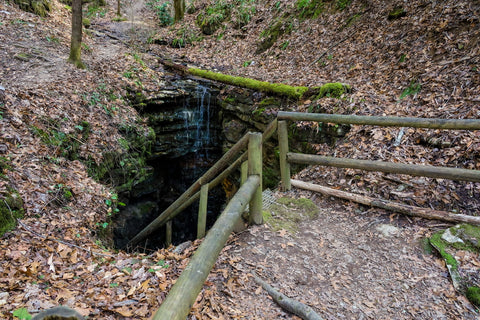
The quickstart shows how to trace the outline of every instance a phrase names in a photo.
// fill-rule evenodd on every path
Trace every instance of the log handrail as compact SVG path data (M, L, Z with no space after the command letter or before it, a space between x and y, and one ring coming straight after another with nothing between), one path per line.
M164 225L168 221L184 210L200 197L200 189L202 185L208 184L208 188L211 189L219 184L224 179L242 164L246 160L248 155L247 151L243 152L240 157L224 170L225 166L242 150L247 146L249 133L246 133L236 144L201 177L174 202L166 209L153 221L132 239L128 242L127 247L131 247L137 244L146 238L156 230ZM262 134L262 144L270 138L277 131L277 119L269 123ZM224 172L219 173L223 168ZM209 182L213 177L216 177Z
M260 185L260 175L251 175L234 196L208 233L204 240L193 256L191 260L173 286L155 314L152 320L184 320L188 315L211 269L215 263L219 254L223 248L236 223L241 217L242 213Z
M174 202L166 209L154 220L138 234L128 242L127 246L133 246L146 238L172 218L172 213L186 201L190 198L199 190L201 186L205 184L223 170L234 157L243 149L248 145L248 134L246 134L228 151L210 169L195 182Z
M330 123L345 124L370 125L393 127L413 127L418 128L441 129L470 130L476 130L480 129L480 119L451 119L429 118L398 117L388 116L368 116L346 115L315 113L304 113L279 111L277 115L278 120L307 121L326 122Z
M416 176L421 176L435 178L439 178L465 181L480 182L480 171L476 170L456 168L440 167L425 165L419 165L398 163L379 161L375 161L333 157L307 154L293 153L289 152L287 155L287 159L290 163L305 164L312 164L326 166L330 166L342 168L348 168L365 170L370 171L378 171L390 173L405 174Z

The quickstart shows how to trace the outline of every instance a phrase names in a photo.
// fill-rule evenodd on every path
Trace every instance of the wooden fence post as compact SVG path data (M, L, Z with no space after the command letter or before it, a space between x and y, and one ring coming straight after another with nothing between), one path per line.
M166 238L165 242L167 248L169 246L172 244L172 220L171 220L166 223Z
M207 205L208 201L208 184L206 184L201 187L200 195L199 208L198 216L197 231L197 239L203 238L205 236L206 228Z
M248 175L258 175L260 178L260 183L249 204L249 224L263 224L262 207L262 135L259 133L249 133L248 158Z
M286 121L278 121L278 130L279 150L280 154L279 155L280 161L281 181L282 191L286 191L291 189L290 174L290 165L287 159L287 153L289 152L288 137L288 132L287 125Z

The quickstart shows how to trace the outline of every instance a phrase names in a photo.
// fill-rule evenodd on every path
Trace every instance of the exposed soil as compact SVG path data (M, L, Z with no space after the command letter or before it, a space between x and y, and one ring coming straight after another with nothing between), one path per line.
M114 2L104 17L92 18L92 34L83 39L88 49L82 53L88 70L79 70L67 63L70 23L70 15L63 5L54 1L54 14L44 21L7 3L0 3L0 85L6 88L1 137L2 153L10 158L12 168L5 173L25 201L26 216L21 226L0 240L0 316L12 320L12 311L25 307L32 313L59 304L69 305L93 319L148 319L162 301L198 243L179 254L165 249L147 255L109 252L96 239L99 232L97 223L105 221L109 209L104 200L111 198L111 188L89 178L83 163L62 158L32 133L31 126L45 126L45 118L62 120L59 130L72 131L79 120L88 120L95 128L82 152L97 161L104 150L119 148L117 124L136 121L137 113L119 98L104 102L111 112L105 114L103 106L88 106L86 95L99 90L99 82L117 96L125 96L125 86L136 86L133 80L121 75L131 67L139 68L143 93L155 92L162 84L161 78L165 72L157 63L156 56L166 55L207 68L269 81L303 85L319 85L325 82L338 81L351 83L355 91L344 100L324 99L316 103L318 108L329 112L455 118L478 118L480 114L479 10L479 1L412 2L403 4L409 13L407 18L387 23L385 13L396 4L392 1L354 1L347 11L328 14L323 23L296 21L296 32L278 42L290 41L287 50L275 46L265 53L256 55L256 42L275 15L274 3L259 4L254 22L239 30L227 28L222 38L219 33L196 44L181 48L145 44L145 39L154 35L157 23L142 1L128 3L125 8L127 22L113 22ZM277 196L304 197L313 199L320 209L317 218L300 221L298 232L274 231L270 225L256 226L232 237L219 259L193 309L190 319L297 319L280 309L251 278L253 271L286 295L310 305L325 319L477 319L479 311L454 289L442 258L423 252L422 239L447 224L405 217L328 198L308 192L294 190ZM318 153L360 158L372 155L378 159L479 168L478 155L480 141L477 132L456 132L444 134L434 131L408 129L401 145L393 145L399 129L354 127L345 139L333 146L315 145ZM400 177L408 185L405 190L378 174L313 167L298 173L298 178L367 194L474 215L478 212L480 186L476 184ZM156 37L169 40L181 28L194 28L195 15L187 15L184 24L160 30ZM55 205L54 186L67 185L75 196L67 205ZM364 5L368 6L354 30L327 29L344 24L344 18L362 10ZM422 84L422 92L400 101L399 96L410 83L419 80ZM419 136L440 138L450 143L450 148L416 143ZM127 51L139 54L149 67L142 70ZM295 109L305 112L310 103L302 101ZM294 2L278 1L280 8L285 11ZM350 34L354 35L340 45L330 46ZM468 258L478 269L477 256ZM324 51L323 63L314 63ZM206 5L206 1L197 1L198 9ZM10 183L0 179L2 190ZM256 63L241 67L248 59ZM398 62L404 53L406 62Z

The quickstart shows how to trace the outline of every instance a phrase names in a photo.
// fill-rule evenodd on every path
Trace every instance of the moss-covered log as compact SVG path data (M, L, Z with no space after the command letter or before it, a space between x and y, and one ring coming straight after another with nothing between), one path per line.
M161 63L170 68L174 69L183 73L207 79L221 82L227 84L260 91L296 99L302 98L309 89L308 87L300 86L294 86L278 83L273 83L247 78L228 75L211 71L195 68L191 68L165 60L161 60Z

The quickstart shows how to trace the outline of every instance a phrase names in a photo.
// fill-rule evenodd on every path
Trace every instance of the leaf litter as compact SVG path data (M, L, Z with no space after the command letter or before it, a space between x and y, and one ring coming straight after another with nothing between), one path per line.
M1 181L2 190L11 182L24 200L26 216L16 230L5 235L0 242L0 315L9 319L15 309L27 308L31 313L60 304L71 306L83 314L102 319L148 319L159 305L187 262L198 241L182 253L175 254L169 249L133 254L108 251L98 239L95 223L106 220L109 208L104 201L112 197L112 189L91 179L81 161L62 158L58 149L46 146L31 128L48 128L47 118L56 119L62 132L70 132L82 119L92 124L93 130L81 154L100 164L103 150L119 148L116 124L136 122L137 114L121 99L130 85L148 96L161 86L162 71L154 57L147 54L141 56L151 68L142 68L132 55L125 55L127 41L154 33L149 22L127 38L122 37L126 25L112 23L113 10L93 21L95 35L83 37L87 49L82 53L89 70L79 70L66 63L69 42L70 14L64 6L54 0L54 14L44 20L6 3L0 4L0 78L6 90L2 110L1 150L9 156L11 167L6 173L9 182ZM407 17L389 21L385 19L394 2L354 1L341 12L330 8L317 20L294 21L293 33L283 35L279 42L288 45L274 46L260 55L254 53L261 34L280 11L293 10L294 2L281 0L257 3L254 19L240 30L227 27L225 32L181 48L150 44L148 50L159 56L169 56L206 68L267 81L312 86L335 81L348 82L355 90L341 99L325 98L312 103L317 109L330 113L455 118L478 118L480 99L479 6L476 2L460 1L403 3ZM251 273L255 271L283 293L311 306L326 319L354 318L359 319L475 319L478 315L476 309L452 288L443 260L422 252L420 240L446 224L403 217L302 191L291 191L285 195L312 198L321 209L317 218L299 223L298 233L292 234L284 229L275 231L267 225L254 227L231 238L192 309L191 319L267 319L296 318L280 310L252 279ZM478 169L479 138L477 132L406 129L398 145L399 129L354 126L344 139L339 139L334 146L321 144L313 146L318 154ZM393 176L332 168L310 167L298 173L297 178L351 191L417 205L472 214L478 212L478 184L397 175ZM155 37L167 38L184 26L198 31L194 14L187 14L184 22L174 27L161 29ZM67 186L75 196L63 206L58 206L51 187L60 184ZM126 5L135 20L153 18L139 3ZM142 69L137 75L144 87L121 75L128 67ZM109 91L118 97L109 101L96 101L92 94L100 90ZM398 232L386 237L375 227L386 224L396 227ZM312 102L291 104L297 111L307 111ZM478 268L478 257L460 254L459 259L466 259ZM348 17L359 15L352 29L345 27ZM203 8L209 1L195 1L195 7Z

